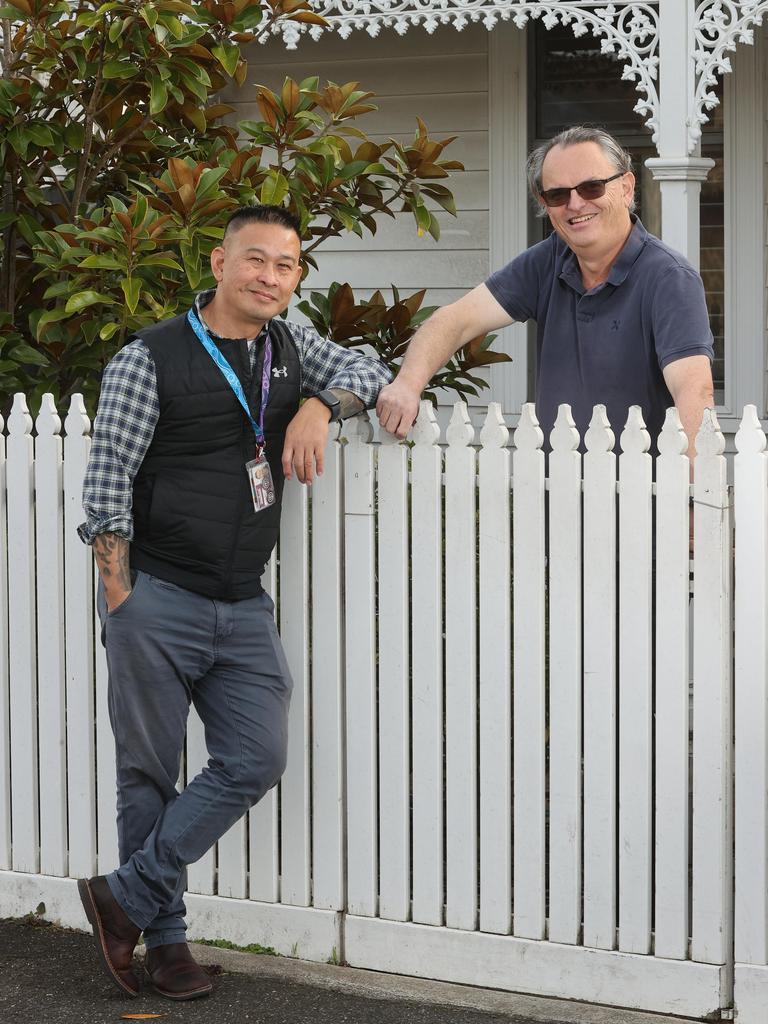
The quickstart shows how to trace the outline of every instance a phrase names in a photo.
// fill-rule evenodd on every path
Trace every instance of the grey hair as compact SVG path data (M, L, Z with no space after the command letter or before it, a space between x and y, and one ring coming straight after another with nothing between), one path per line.
M624 150L614 137L603 129L591 126L579 125L564 130L545 143L535 149L528 158L526 167L528 186L539 216L544 216L546 212L540 201L542 182L542 172L544 161L550 150L557 146L566 147L584 143L596 143L618 171L626 173L632 171L632 160L630 154ZM636 204L634 198L628 210L634 211Z

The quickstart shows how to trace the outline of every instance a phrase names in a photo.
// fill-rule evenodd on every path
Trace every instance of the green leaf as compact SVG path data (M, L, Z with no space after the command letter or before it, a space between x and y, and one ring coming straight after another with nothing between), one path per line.
M26 159L28 147L31 140L27 132L18 125L14 125L7 133L7 141L14 150L22 159Z
M184 27L181 21L173 15L162 15L162 22L168 29L175 39L182 39L185 33Z
M117 322L111 321L102 327L99 332L99 336L102 340L107 341L119 330L120 326Z
M128 277L121 280L121 285L130 314L135 313L139 301L142 283L140 278Z
M64 309L60 307L45 312L40 316L35 329L35 334L38 340L42 337L45 327L52 323L55 323L67 318L70 314Z
M116 304L114 299L109 296L93 290L85 290L72 295L66 305L65 309L66 313L70 314L78 312L85 308L98 303L112 305Z
M148 5L144 5L140 10L141 17L142 17L150 29L154 29L158 19L157 11L152 7Z
M68 293L71 288L71 283L68 281L59 281L49 286L45 291L43 295L44 299L54 298Z
M64 140L65 144L69 149L78 151L83 148L85 135L84 125L72 123L66 126L64 130Z
M5 213L0 215L0 230L3 230L10 225L16 222L18 215L14 213Z
M127 59L121 60L106 61L102 69L102 75L104 79L125 79L133 77L140 73L140 69L136 64L132 63Z
M212 53L230 77L233 76L240 58L240 48L235 44L218 44L210 48Z
M282 172L270 171L262 186L260 201L263 204L281 205L283 199L289 191L289 184Z
M156 115L162 111L166 106L168 102L168 91L164 82L157 76L151 77L150 92L150 114Z
M26 133L33 143L41 147L46 148L53 146L54 142L54 137L49 127L39 124L29 124L26 128Z
M112 270L121 269L121 264L114 256L106 255L98 255L94 254L87 257L78 265L78 269L101 269Z
M41 366L49 366L49 359L42 353L25 343L16 344L11 353L14 359L19 363L30 364Z
M170 257L159 254L153 254L142 258L138 263L139 267L157 266L175 270L183 273L183 267L175 260Z

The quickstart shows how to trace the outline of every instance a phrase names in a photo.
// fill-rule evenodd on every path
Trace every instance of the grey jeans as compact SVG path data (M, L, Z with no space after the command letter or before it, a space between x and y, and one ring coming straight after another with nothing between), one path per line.
M116 744L118 841L121 867L106 877L112 892L131 920L143 930L147 948L184 941L186 867L200 858L282 775L286 762L288 713L292 682L274 620L274 605L267 594L235 602L213 600L139 571L129 598L108 614L101 586L97 600L109 672L109 711ZM203 722L209 761L180 794L176 788L190 702Z

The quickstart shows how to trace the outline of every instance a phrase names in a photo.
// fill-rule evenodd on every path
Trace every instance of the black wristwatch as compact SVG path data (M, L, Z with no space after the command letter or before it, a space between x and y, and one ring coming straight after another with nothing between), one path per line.
M339 399L332 390L323 390L314 396L322 402L331 412L330 422L338 421L340 418L341 404Z

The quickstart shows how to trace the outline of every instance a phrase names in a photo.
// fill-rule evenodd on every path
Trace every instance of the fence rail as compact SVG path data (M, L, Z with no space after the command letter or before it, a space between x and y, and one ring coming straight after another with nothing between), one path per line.
M364 967L706 1018L736 1006L741 1024L763 1023L768 987L768 453L755 408L747 407L736 440L733 487L728 487L723 438L711 411L699 431L692 487L684 433L674 409L667 414L654 467L639 409L621 426L619 455L604 409L598 406L584 438L584 455L568 407L561 407L547 455L532 405L525 407L513 439L494 403L477 438L464 405L457 403L444 440L426 402L409 443L374 442L366 418L353 419L329 444L325 474L310 488L286 486L280 544L265 575L295 682L288 766L281 783L190 870L190 934L264 944L314 960L337 956ZM84 927L72 879L116 866L114 751L106 706L106 666L93 599L95 574L91 553L76 537L91 424L76 396L63 423L48 395L33 426L23 395L17 395L0 448L0 915L27 913L43 901L48 915ZM181 783L194 775L206 758L201 725L191 713ZM694 533L692 605L688 563L691 507Z

